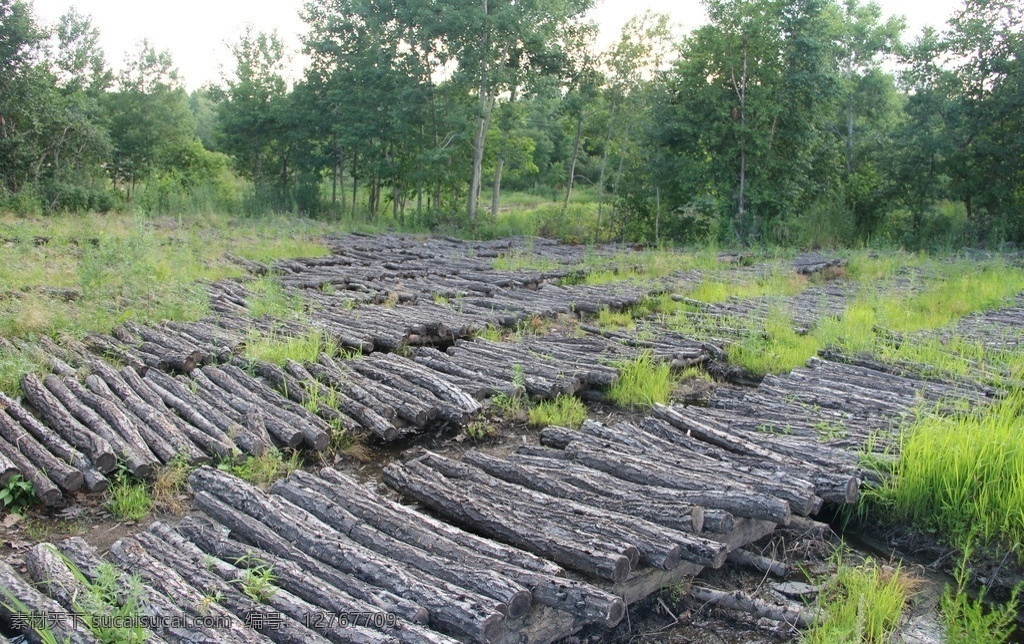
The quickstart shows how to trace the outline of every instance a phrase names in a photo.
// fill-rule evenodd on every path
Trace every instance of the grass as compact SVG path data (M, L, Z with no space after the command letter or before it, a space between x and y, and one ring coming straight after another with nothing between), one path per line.
M135 644L149 640L150 633L139 623L139 619L146 609L146 592L140 579L136 576L128 577L128 584L122 583L122 572L110 562L103 562L97 568L96 578L90 581L65 557L66 564L74 576L86 589L85 593L75 597L74 612L81 617L86 628L98 641L113 644Z
M612 312L608 307L603 307L598 311L597 322L598 327L605 329L627 329L632 328L635 324L633 316L627 311Z
M137 521L145 517L153 507L153 498L145 482L135 480L127 474L123 473L116 476L108 491L105 506L117 519Z
M645 352L634 360L616 365L620 371L618 379L608 391L608 397L615 404L623 407L636 406L649 406L655 403L667 403L677 383L671 372L671 367L668 363L656 361L650 352Z
M336 341L325 331L311 327L304 335L290 336L274 333L262 333L254 330L250 332L246 340L244 354L247 359L283 365L289 360L303 363L314 362L320 354L338 355L338 347Z
M182 502L181 495L187 490L187 478L194 468L185 457L177 457L158 471L152 485L152 495L153 505L158 508L165 509L173 513L181 513L186 509L186 505Z
M707 303L715 303L724 301L732 297L739 298L751 298L769 296L788 296L800 294L810 286L810 280L806 277L787 270L778 269L752 280L730 282L714 276L705 279L686 295L692 299Z
M907 577L900 567L884 566L870 559L859 565L844 563L841 548L837 554L837 562L835 574L827 580L818 600L818 607L824 616L805 633L802 640L805 644L832 644L838 642L860 642L868 644L883 644L890 641L890 637L898 625L900 618L914 586L914 580Z
M529 423L536 427L558 426L573 429L579 428L587 417L587 411L582 401L570 395L561 395L552 400L540 402L529 411Z
M298 453L294 452L286 458L279 450L271 449L258 456L249 455L242 459L228 460L219 464L218 469L225 471L258 486L267 487L275 481L288 475L302 466Z
M32 482L22 477L22 474L14 474L0 490L0 503L2 503L4 510L17 513L22 510L36 505L38 502Z
M278 591L276 584L277 579L272 565L252 555L248 555L235 561L236 565L243 568L242 576L233 581L239 584L241 592L257 603L267 603L272 596Z
M899 449L900 457L887 484L871 493L870 502L878 506L877 510L897 519L939 532L955 546L964 550L975 539L986 545L1019 544L1024 541L1024 393L1018 389L996 404L956 417L923 414L905 433ZM1024 562L1024 552L1018 546L1015 550L1018 563Z
M23 218L0 214L0 230L6 240L0 270L0 338L30 338L35 334L83 336L87 332L108 332L127 320L143 323L196 320L209 312L205 282L244 275L244 270L227 259L225 253L264 262L274 259L325 255L329 250L316 239L332 230L321 222L289 218L242 220L215 214L178 219L137 217L125 214L94 214ZM39 369L38 359L0 346L0 388L16 396L22 374Z
M1016 629L1015 625L1020 595L1024 586L1018 585L1012 590L1009 599L1003 604L989 604L984 601L987 590L983 587L976 598L972 598L968 589L970 576L967 565L971 552L969 545L954 574L956 585L948 585L940 599L939 608L945 632L944 641L950 644L1000 644L1010 641Z
M792 318L781 308L774 308L769 313L761 333L751 332L741 339L727 347L729 361L756 375L785 372L802 365L822 347L819 338L809 334L799 334L795 331Z
M286 293L277 280L272 277L265 276L247 283L246 285L251 294L247 301L247 306L250 316L259 317L264 315L281 319L290 319L301 318L305 312L305 302L301 297Z

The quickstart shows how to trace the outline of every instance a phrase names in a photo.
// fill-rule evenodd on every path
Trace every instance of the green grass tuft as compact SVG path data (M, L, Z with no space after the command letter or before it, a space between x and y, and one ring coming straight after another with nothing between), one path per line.
M649 406L655 403L667 403L675 388L676 381L671 372L669 363L655 361L650 352L645 352L634 361L617 364L620 370L618 381L609 389L608 397L614 404L625 407L630 406Z
M243 459L224 461L218 465L218 469L225 471L256 485L266 487L275 481L288 475L302 465L298 452L294 452L286 459L279 450L271 449L258 456L248 456Z
M558 426L574 429L578 428L587 419L587 409L579 399L569 395L561 395L552 400L541 402L530 410L529 415L530 424L537 427Z
M805 633L802 641L806 644L831 644L837 642L861 642L867 644L885 644L897 626L914 584L899 567L882 566L870 559L863 564L855 566L842 562L840 549L835 575L828 580L818 600L818 605L825 616Z
M1024 393L1019 389L991 407L979 408L958 418L926 414L905 431L893 477L869 498L889 515L925 528L938 531L958 547L965 548L975 538L988 545L1024 543ZM1018 561L1024 560L1024 552L1017 548Z
M121 519L138 521L146 516L152 508L153 498L147 486L144 482L132 480L127 476L123 475L116 478L108 490L105 506L115 517Z
M289 360L303 363L314 362L320 354L337 355L338 349L336 341L323 330L311 328L302 336L288 336L273 334L266 334L255 331L250 332L245 345L245 357L251 360L266 362L282 366Z

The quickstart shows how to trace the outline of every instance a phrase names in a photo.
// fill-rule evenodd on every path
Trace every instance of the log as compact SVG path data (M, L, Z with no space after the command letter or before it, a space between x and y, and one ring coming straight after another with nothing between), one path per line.
M0 452L0 486L6 485L6 484L14 475L19 474L19 470L11 460L7 457L5 453Z
M195 378L199 372L221 389L236 397L230 401L232 406L244 413L255 411L261 414L266 428L274 438L287 447L294 448L299 446L305 439L301 430L281 420L273 407L262 401L256 401L249 391L219 368L207 366L200 370L196 370L191 374Z
M306 486L317 485L331 500L382 531L410 544L447 558L498 572L529 589L535 602L572 614L578 623L600 623L611 627L623 617L625 607L621 599L589 585L565 578L561 568L526 552L469 534L361 489L356 482L327 467L321 480L304 472L294 472L291 478ZM535 568L528 570L513 564L508 560L528 563ZM323 486L325 479L337 486ZM459 537L461 542L451 539L448 535Z
M58 485L65 493L72 494L84 485L83 473L61 460L48 451L5 411L0 408L0 437L21 454L32 465L45 473L45 477ZM47 490L44 482L42 490L37 489L37 496L40 492L47 497L39 496L49 506L54 504L52 491ZM13 462L17 463L12 452L5 455ZM27 472L23 471L33 483L37 482Z
M106 441L134 475L140 478L147 478L152 474L152 465L158 462L150 452L136 452L132 445L122 437L108 424L106 420L85 404L56 376L50 375L44 379L43 384L74 418ZM77 380L69 380L77 385Z
M164 464L169 463L178 453L178 446L160 432L156 430L147 422L148 418L141 418L131 410L132 405L120 399L99 376L93 374L86 377L85 383L90 391L110 404L112 408L116 409L116 416L120 418L119 422L134 432L141 444L145 446Z
M116 454L109 442L80 423L43 384L34 374L27 374L22 381L22 390L26 398L39 413L49 426L69 443L84 453L99 472L106 473L111 472L116 464Z
M244 428L245 433L249 434L253 441L264 445L268 448L274 447L276 443L267 430L264 421L264 415L252 406L223 390L210 381L200 370L192 371L192 380L188 381L185 376L179 376L185 384L194 387L195 394L207 407L217 410L236 424Z
M268 639L245 627L239 619L214 602L204 601L205 594L193 587L175 571L149 554L137 540L129 537L119 540L111 545L109 555L114 562L129 571L140 576L150 585L164 593L180 608L187 614L193 617L216 617L223 621L217 625L222 629L219 637L228 639L233 642L247 643L268 642Z
M463 460L502 480L520 485L556 497L575 500L589 505L639 517L680 531L698 533L704 530L704 509L699 506L684 504L672 504L635 498L618 498L602 495L579 488L553 477L546 476L544 471L510 461L489 456L476 451L471 451L463 454Z
M572 499L563 499L503 481L490 475L479 469L427 451L418 461L461 483L468 490L476 490L482 495L496 495L518 511L556 519L563 525L579 524L579 529L588 530L612 540L619 540L636 545L642 561L656 568L670 570L676 567L684 560L703 566L719 567L726 560L726 548L723 544L661 526L633 516L590 506Z
M42 644L46 641L36 626L45 626L59 642L71 644L99 644L99 640L86 631L80 621L76 620L55 601L45 596L21 578L7 562L0 561L0 618L33 644Z
M161 442L173 450L172 459L176 456L186 456L193 465L210 461L208 457L180 431L167 417L168 411L161 401L157 408L149 404L123 379L119 373L101 361L92 361L90 366L94 374L100 378L127 410L141 421L139 429L148 444L152 445L156 442Z
M143 439L136 427L138 421L134 421L106 397L98 395L86 390L74 378L65 378L62 382L67 391L80 401L90 408L104 420L106 425L130 448L131 452L138 456L142 464L147 464L151 467L160 464L160 459L156 456ZM105 387L100 379L94 378L94 383L98 386ZM49 388L49 378L46 384ZM56 390L50 389L56 394Z
M25 555L25 563L29 577L35 584L37 588L56 601L69 611L78 612L79 608L76 606L87 593L86 587L74 574L68 566L68 561L52 543L38 543L28 550Z
M664 480L660 482L637 476L640 480L627 479L571 461L565 452L543 448L521 449L509 459L530 466L543 468L549 475L557 477L577 487L602 494L634 495L638 497L667 502L691 503L705 508L705 523L708 522L709 509L721 509L736 516L782 523L791 517L788 504L782 500L752 491L680 490L669 485ZM632 471L624 471L623 475L632 475Z
M273 569L277 584L281 587L330 613L339 615L357 613L378 613L383 610L381 606L363 601L340 589L294 561L276 555L264 550L243 544L228 537L229 529L206 518L192 515L184 518L177 530L207 553L227 561L234 561L237 566L271 565ZM393 629L384 625L370 624L373 628L398 637L401 641L413 644L439 644L453 642L444 636L417 625L427 621L427 612L417 606L419 620L415 623L400 618ZM322 570L322 564L313 564Z
M754 553L742 548L738 548L730 552L728 556L728 561L734 563L763 572L769 573L778 577L785 578L789 572L789 568L785 563L768 558Z
M217 604L243 620L252 615L266 615L279 611L273 622L259 620L264 627L254 629L271 640L283 644L327 643L326 639L306 628L294 618L295 610L312 613L314 609L303 602L297 607L294 596L275 587L265 603L255 601L240 591L240 586L230 583L211 571L219 571L218 559L206 556L193 545L180 538L173 545L161 537L161 523L157 522L150 526L149 531L136 535L135 539L151 556L179 574L184 581L194 588L201 588L207 596L217 596ZM240 583L245 579L242 572L237 570L231 580ZM198 551L199 557L191 556Z
M255 516L283 537L294 542L299 549L333 567L412 600L428 609L432 624L453 634L478 639L493 639L501 632L503 617L493 606L493 601L425 574L403 568L338 534L329 527L300 509L263 493L225 474L209 468L199 468L189 477L193 489L213 494L235 506L245 508L246 513Z
M65 463L80 471L84 478L84 484L90 492L101 492L109 488L109 481L98 471L94 468L92 462L47 427L25 409L0 392L0 405L7 404L7 412L43 446L52 454Z
M536 518L532 521L520 519L510 515L506 508L496 508L491 504L460 493L457 489L445 482L443 477L422 466L414 470L415 463L404 465L393 463L386 466L382 474L385 482L394 489L452 520L485 536L511 544L588 574L618 583L625 579L631 568L630 559L638 554L628 544L610 544L587 534L575 534L552 522Z
M303 443L311 449L322 451L328 447L333 429L329 424L312 414L305 408L288 400L257 379L251 377L235 365L231 364L220 367L224 372L233 377L247 388L254 394L273 406L282 408L282 411L290 412L291 416L286 416L286 420L297 423L303 433Z
M760 617L782 622L801 628L807 628L813 624L817 618L811 611L794 606L777 606L739 591L726 592L702 587L692 586L689 594L699 601L724 609L747 613Z
M118 372L121 378L142 401L162 418L169 422L177 432L179 438L194 445L210 456L221 459L228 457L236 452L233 445L222 435L209 435L184 420L172 412L155 390L133 370L124 367Z
M487 568L475 568L465 565L459 561L439 556L404 542L368 524L336 504L328 497L309 487L304 487L296 480L289 481L281 479L272 485L271 492L284 498L318 518L359 544L394 560L403 562L433 576L497 600L504 614L511 619L520 618L529 611L532 599L531 593L521 585Z
M383 440L388 441L396 440L399 436L398 430L385 418L372 409L340 393L336 396L339 409L359 422L361 426L368 430ZM288 398L300 404L306 404L310 399L299 381L276 366L262 363L256 366L259 373L281 391L285 392Z
M146 380L154 391L159 395L166 405L175 410L190 423L214 438L223 438L233 442L242 452L258 456L271 446L216 408L208 404L173 378L154 370L146 375Z

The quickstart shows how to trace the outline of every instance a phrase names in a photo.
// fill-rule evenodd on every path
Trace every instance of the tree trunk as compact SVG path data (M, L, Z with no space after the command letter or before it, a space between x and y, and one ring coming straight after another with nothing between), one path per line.
M492 217L496 218L498 214L503 167L505 162L503 157L499 157L496 165L495 172L492 195L491 213Z
M574 182L575 173L582 133L582 108L577 116L576 129L573 146L573 148L567 180L566 194L563 206L563 213L567 210L570 200Z

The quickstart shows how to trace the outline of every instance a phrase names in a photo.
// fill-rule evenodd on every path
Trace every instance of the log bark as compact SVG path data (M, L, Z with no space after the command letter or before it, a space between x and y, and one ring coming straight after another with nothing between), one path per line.
M189 422L215 439L222 438L232 442L241 450L247 454L260 455L270 446L261 439L214 407L209 405L198 396L171 377L154 370L146 375L146 380L163 401Z
M681 490L675 487L675 479L663 477L653 480L630 468L620 471L611 463L605 464L612 473L572 461L564 451L539 448L525 450L521 448L510 460L545 469L549 473L578 487L602 494L628 494L659 501L690 503L709 509L721 509L736 516L785 523L792 515L785 501L749 490L724 491L720 490ZM709 513L705 511L705 523Z
M357 598L292 560L275 555L268 551L243 544L228 537L229 529L208 519L195 516L187 516L178 527L178 531L208 554L215 556L226 561L235 561L237 566L257 565L257 561L272 566L277 582L281 587L328 612L340 615L355 613L381 613L382 607ZM454 642L445 636L425 629L417 624L427 622L427 612L416 606L418 620L416 623L400 618L395 628L371 626L411 644L441 644ZM322 564L313 564L322 569Z
M185 376L177 376L182 380L182 384L194 387L195 395L208 407L216 410L236 424L244 428L245 432L253 437L253 441L264 445L268 448L274 447L276 443L267 430L264 421L264 415L248 404L217 386L206 377L200 370L192 371L190 382Z
M274 438L281 442L284 446L292 448L298 447L303 441L303 434L301 430L282 421L274 411L272 407L261 401L256 402L247 390L223 371L215 367L209 366L191 373L195 379L199 372L222 390L234 396L230 403L233 407L243 413L250 413L255 412L261 415L266 428Z
M140 464L147 464L151 467L160 464L160 459L156 456L143 439L136 427L137 421L133 421L120 409L107 398L88 391L84 388L74 378L65 378L62 382L67 391L97 414L105 421L104 425L108 427L130 448L132 453L138 456ZM49 388L49 378L46 382ZM50 389L56 394L56 390Z
M194 489L213 494L237 507L243 507L249 516L258 516L266 525L294 543L304 552L338 569L415 601L430 611L431 624L457 635L480 639L494 639L502 629L502 615L493 606L493 601L430 576L406 569L340 536L329 527L294 506L278 501L224 474L208 468L199 468L189 478Z
M84 485L84 478L81 472L58 458L48 451L5 411L0 408L0 436L26 460L45 474L46 478L57 484L65 493L72 494ZM41 492L47 498L39 497L48 505L52 505L56 502L51 491L43 484L43 490L37 489L37 495ZM16 463L13 453L8 453L7 457ZM28 478L33 479L28 472L23 472Z
M297 422L303 433L303 443L311 449L322 451L329 445L332 428L329 424L318 418L306 409L284 398L260 381L249 376L235 365L222 365L222 370L250 389L252 393L260 397L272 406L279 407L292 414L292 422Z
M693 586L688 593L697 600L717 607L751 614L760 617L787 623L800 628L807 628L815 622L816 616L808 610L792 606L777 606L739 591L728 592Z
M6 624L15 624L21 621L28 621L27 627L18 630L31 644L43 644L44 641L39 631L31 627L32 618L39 620L46 619L45 624L59 642L71 644L99 644L99 640L86 631L82 625L76 620L55 601L45 596L21 578L7 562L0 561L0 616Z
M328 468L322 472L322 480L303 472L295 472L291 477L307 486L317 485L331 500L380 530L410 544L450 559L498 572L529 589L535 602L572 614L578 623L600 623L610 626L618 622L624 614L624 605L621 599L587 584L567 579L560 567L528 553L470 534L372 494L341 474ZM526 569L509 562L528 563L534 569ZM331 482L334 486L323 486L324 481Z
M484 494L495 495L522 512L555 519L563 525L578 525L578 529L591 531L612 540L621 540L636 546L644 563L660 569L671 570L685 560L704 566L718 567L725 561L726 548L723 544L658 525L637 517L587 505L576 500L560 498L503 481L477 468L428 452L417 460L466 486Z
M116 454L109 442L80 423L43 384L34 374L27 374L22 381L22 389L26 398L39 413L51 428L72 445L83 452L99 472L106 473L112 471L116 464Z
M140 478L147 478L152 474L152 466L158 462L148 449L144 452L139 451L114 430L112 426L92 408L88 406L56 376L50 375L45 378L43 383L47 390L57 398L73 417L106 441L134 475ZM76 386L78 381L69 378Z
M530 592L521 585L487 568L474 568L459 561L442 557L404 542L368 524L336 504L328 497L311 488L302 486L298 481L279 480L271 487L271 491L310 513L359 544L394 560L403 562L431 575L497 600L504 614L511 619L520 618L529 611L532 599Z
M767 572L778 577L785 578L789 572L789 568L785 563L762 556L745 549L740 548L730 552L728 556L728 561L763 572Z
M19 470L15 465L4 453L0 453L0 486L5 485L14 475L19 474Z
M509 460L495 458L473 450L463 455L463 460L504 481L520 485L558 498L571 499L593 506L639 517L684 532L698 533L704 530L704 509L694 505L661 503L638 498L618 498L601 495L579 488L553 477L545 475L544 471L519 464Z
M135 540L146 549L146 553L176 572L193 588L202 589L206 596L216 596L218 605L226 609L243 621L250 615L260 615L266 617L268 613L280 612L274 622L263 621L264 626L255 630L269 639L280 644L303 644L307 642L322 644L328 641L317 633L306 628L294 617L297 612L312 614L313 610L308 604L296 605L294 596L275 587L265 603L255 601L240 591L240 586L233 584L210 571L222 572L218 563L233 568L228 564L211 557L204 557L200 550L198 557L192 556L199 549L180 538L173 544L162 538L161 523L151 525L149 531L136 535ZM230 580L240 583L244 581L244 575L236 569Z
M208 616L221 618L225 622L226 628L220 632L219 638L228 638L231 642L250 643L266 642L270 640L247 628L236 617L214 602L204 601L205 594L192 586L176 572L149 554L137 540L130 538L124 538L111 545L109 557L116 563L125 569L139 575L149 584L165 594L182 610L193 617Z
M133 412L131 403L121 400L99 376L92 374L87 377L85 383L89 390L97 396L101 397L115 409L120 423L135 433L141 445L145 446L164 464L169 463L179 452L180 446L149 424L150 416L142 417Z
M443 477L422 466L414 469L415 463L404 466L392 463L383 470L384 481L391 487L450 519L485 536L505 542L549 558L560 564L588 574L618 583L626 578L631 568L630 558L637 556L635 549L626 543L611 544L587 534L575 534L549 521L520 519L505 510L461 493L446 482Z

